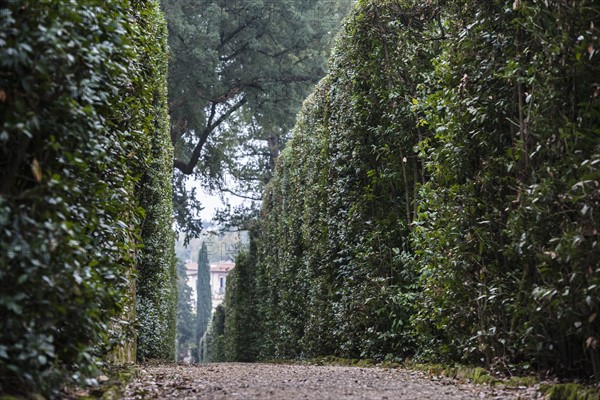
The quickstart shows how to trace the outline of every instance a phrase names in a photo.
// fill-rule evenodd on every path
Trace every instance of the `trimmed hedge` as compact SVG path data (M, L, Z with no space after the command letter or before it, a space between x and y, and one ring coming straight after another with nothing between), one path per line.
M328 355L395 360L410 357L428 361L463 362L509 373L526 371L595 379L600 378L599 265L600 146L599 31L600 6L597 2L491 1L402 1L362 0L345 24L330 62L330 73L307 99L297 121L292 139L279 159L276 173L264 196L252 290L240 290L232 284L230 298L242 298L227 306L227 315L237 315L240 306L253 303L260 318L258 340L249 343L262 359ZM225 344L234 342L243 329L228 330L225 320Z
M430 138L420 144L421 154L428 166L429 181L419 189L419 214L411 236L415 268L420 272L422 292L412 320L421 341L420 347L427 356L461 360L505 372L549 372L560 376L600 379L600 320L596 319L600 308L600 253L598 249L600 218L596 211L600 203L600 98L598 88L600 60L594 49L600 46L598 26L600 3L587 1L562 3L535 1L516 2L509 7L504 1L454 2L445 6L448 24L446 45L434 62L435 90L422 90L417 107L430 129Z
M158 223L163 233L171 230L170 193L170 149L165 99L165 62L155 67L157 59L166 59L165 33L158 34L153 23L162 21L156 2L123 0L63 2L44 0L13 0L0 6L0 317L3 327L0 337L0 393L37 391L53 397L64 383L91 383L100 361L110 354L118 361L130 361L134 353L133 324L134 274L139 258L159 257L161 265L171 267L170 242L166 241L162 252L153 252L146 226ZM150 196L143 193L142 182L150 181L163 191L162 206L152 210Z
M173 206L172 202L173 150L171 142L167 100L168 38L166 23L160 10L158 1L140 2L146 9L140 16L139 27L144 29L144 35L139 38L140 56L143 67L144 84L140 87L141 93L146 102L139 117L149 132L156 132L150 138L147 167L139 185L137 195L146 213L141 229L141 235L144 246L139 258L137 288L137 316L138 320L137 341L137 359L142 360L153 358L176 360L177 282L175 250L175 236L173 230Z

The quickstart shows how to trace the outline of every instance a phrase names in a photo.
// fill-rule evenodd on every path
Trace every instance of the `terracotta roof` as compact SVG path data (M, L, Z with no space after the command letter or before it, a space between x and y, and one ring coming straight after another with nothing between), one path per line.
M210 271L213 272L228 272L234 268L236 264L230 261L226 261L228 262L222 262L210 265Z

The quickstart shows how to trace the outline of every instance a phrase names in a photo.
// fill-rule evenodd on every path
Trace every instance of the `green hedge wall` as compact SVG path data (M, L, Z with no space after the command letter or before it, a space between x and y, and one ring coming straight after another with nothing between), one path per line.
M413 355L415 338L408 328L414 296L415 274L403 264L403 254L409 250L407 237L414 214L415 185L423 180L423 165L412 150L420 136L411 100L415 95L417 85L411 82L411 77L425 74L432 69L433 45L422 36L432 30L434 7L412 7L404 2L385 4L361 2L345 24L332 56L329 74L306 101L297 121L293 139L281 156L277 170L264 198L257 278L263 307L266 343L262 354L266 357L292 357L331 354L346 357L386 358Z
M213 314L210 326L207 335L207 355L206 360L210 362L222 362L227 361L225 354L225 338L224 334L225 328L225 306L221 304L216 307L216 308ZM247 344L251 346L251 343Z
M259 327L260 321L255 305L257 300L256 287L254 279L256 264L256 241L251 237L248 248L240 252L236 258L235 267L227 276L227 290L225 294L224 318L222 324L219 317L215 316L213 320L213 331L222 330L223 340L221 345L224 360L247 362L256 360L260 351L259 344L261 340Z
M434 63L435 91L421 95L418 105L435 136L421 144L421 154L426 158L430 178L420 191L418 225L412 236L416 268L421 271L422 290L413 320L428 352L446 357L480 363L502 371L547 371L563 376L600 377L599 312L600 252L598 248L600 185L600 99L597 80L600 75L599 4L591 1L571 2L522 1L511 4L501 1L452 2L445 6L448 39Z
M0 316L3 328L0 334L0 393L34 391L53 396L64 383L83 383L95 375L98 362L112 352L114 360L125 361L133 352L133 279L138 257L147 258L151 248L146 227L160 220L164 233L171 228L168 200L163 201L161 208L150 209L151 200L143 192L142 183L162 173L163 198L168 199L167 163L171 147L165 139L168 130L164 99L165 63L155 67L153 57L164 59L166 47L150 22L161 21L156 3L117 0L65 2L42 0L13 0L0 6ZM172 266L167 242L163 253L156 253L166 265ZM142 249L142 234L146 247Z
M172 198L173 150L169 135L170 130L167 101L168 35L166 23L159 7L159 1L142 1L138 4L144 4L144 10L139 17L139 27L144 29L144 35L139 38L140 55L145 79L144 84L140 89L147 102L143 108L143 113L138 116L150 132L156 132L150 138L147 168L140 182L137 194L146 214L141 228L141 235L144 247L139 258L137 288L137 305L136 312L138 320L137 343L137 358L141 360L152 358L175 360L176 355L177 285L176 262L174 249L175 243L172 219L173 211Z
M383 359L417 358L422 360L475 363L504 373L535 372L600 379L598 299L600 268L598 245L600 186L600 146L599 31L600 6L595 2L515 1L401 1L360 0L344 26L330 63L330 72L305 102L291 140L279 160L276 173L264 196L253 282L259 334L259 358L316 356L322 354ZM232 284L230 298L243 298L227 306L227 318L251 298ZM225 344L242 330L229 331L225 320Z

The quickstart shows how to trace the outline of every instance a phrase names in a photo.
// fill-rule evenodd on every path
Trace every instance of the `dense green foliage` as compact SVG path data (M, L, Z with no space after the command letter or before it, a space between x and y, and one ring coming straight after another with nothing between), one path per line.
M288 147L284 150L265 195L256 256L249 257L251 282L231 282L225 322L225 343L235 343L245 331L228 325L243 308L253 305L260 318L256 341L248 343L261 358L314 356L322 354L355 357L457 361L478 364L503 372L542 371L561 375L600 379L599 258L600 145L599 24L600 6L597 2L517 1L395 1L361 0L344 26L330 63L330 72L304 104ZM244 354L233 350L229 359L241 359Z
M501 370L512 370L518 365L561 374L600 377L600 321L596 319L600 306L600 252L598 248L600 186L600 93L598 85L600 66L598 29L600 6L597 2L526 2L516 2L510 10L504 2L471 2L468 8L460 2L448 5L449 37L443 53L435 60L435 91L422 94L422 111L435 136L421 145L431 180L421 188L418 221L412 237L416 267L421 272L423 291L414 321L427 349L437 347L442 356L478 361Z
M51 395L66 382L82 382L95 374L98 361L111 352L118 361L130 361L135 350L133 338L134 274L140 256L140 288L154 272L147 268L153 261L172 268L172 240L165 240L163 249L158 250L151 241L166 239L171 228L169 175L165 175L170 165L167 115L165 111L166 89L166 38L156 2L83 0L78 2L15 0L3 3L0 9L0 316L3 328L0 334L0 392L37 391ZM155 185L161 185L162 199L154 199Z
M255 305L256 297L254 280L256 260L256 242L251 238L248 249L241 251L236 259L235 267L227 276L227 289L225 295L225 311L224 320L228 322L223 327L224 338L223 343L223 355L225 359L247 362L256 360L259 355L259 349L257 344L261 340L259 328L260 320ZM217 323L215 329L221 329Z
M266 319L264 357L313 356L332 353L344 357L404 357L414 351L413 338L407 330L412 307L414 278L403 264L400 254L406 247L405 239L413 213L414 183L422 178L412 147L417 143L418 134L410 100L414 95L415 85L410 83L410 76L426 72L431 51L427 45L418 45L426 28L433 23L431 8L411 8L396 3L388 7L370 3L362 6L345 24L342 37L336 46L328 75L305 103L289 147L283 152L277 171L264 199L258 286L263 290L261 310Z
M163 0L162 4L169 26L169 42L172 52L169 80L170 106L172 120L171 137L175 150L177 222L182 227L195 234L199 233L201 221L194 221L190 205L194 204L194 194L186 191L183 181L191 174L207 188L233 192L250 199L260 200L260 194L272 171L275 159L288 136L301 103L312 87L325 73L326 58L334 35L351 2L347 0L323 1L273 0Z
M145 79L140 91L145 101L144 106L137 117L141 118L147 131L156 133L150 137L149 151L145 156L146 168L139 185L138 196L145 211L141 234L144 247L139 258L137 292L138 342L137 355L138 359L158 358L165 359L175 359L177 294L177 277L174 252L175 238L172 228L172 173L173 151L170 143L166 80L168 63L167 28L157 1L145 2L146 11L141 15L140 26L144 28L145 36L140 37L138 44L142 50L140 54L144 67L143 72Z
M195 338L195 324L196 318L192 308L192 289L187 283L187 274L185 264L180 260L177 261L177 285L178 295L177 318L177 361L183 361L193 351L195 346L194 342Z
M207 246L205 242L203 242L198 254L198 273L196 285L197 301L196 326L195 330L196 346L199 352L201 348L200 343L207 330L211 316L212 310L212 295L210 281L210 266Z
M206 359L210 362L222 362L227 360L225 354L225 315L226 311L225 306L222 304L217 306L212 318L211 327L208 332L207 339L207 345L208 353ZM253 345L252 343L248 343L248 345Z

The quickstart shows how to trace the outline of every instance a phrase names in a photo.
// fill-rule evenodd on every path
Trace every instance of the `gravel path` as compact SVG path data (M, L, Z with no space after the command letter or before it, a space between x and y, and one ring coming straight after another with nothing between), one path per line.
M539 395L535 388L507 388L473 385L445 379L431 380L422 373L398 369L269 364L222 363L218 364L183 365L179 364L148 366L142 367L141 376L127 386L125 399L240 399L285 400L306 399L311 400L336 399L423 399L458 400L485 399L537 399Z

